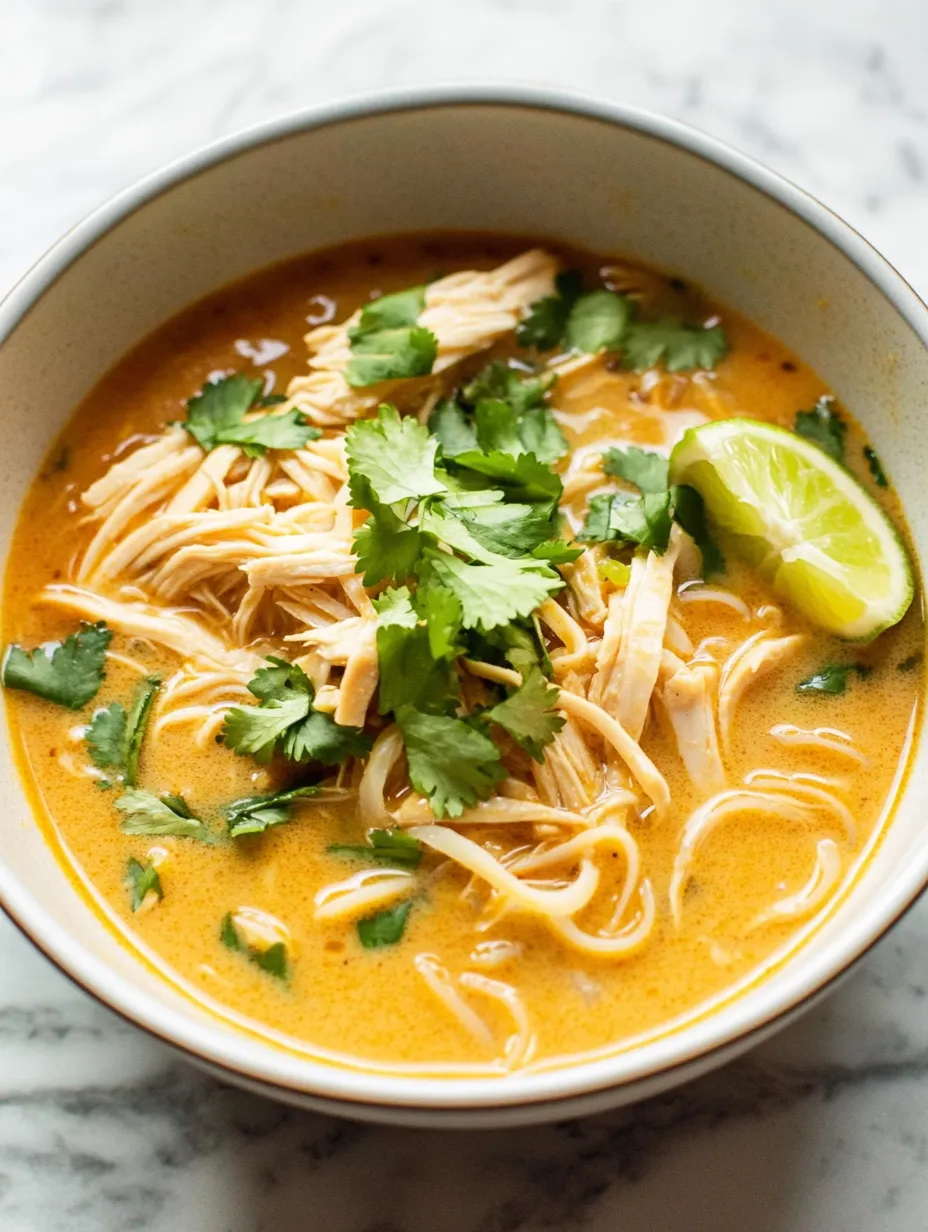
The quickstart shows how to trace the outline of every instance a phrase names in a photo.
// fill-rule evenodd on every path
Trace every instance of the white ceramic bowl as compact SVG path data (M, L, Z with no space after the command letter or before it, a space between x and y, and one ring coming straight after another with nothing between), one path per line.
M8 544L20 502L54 435L96 380L142 336L196 298L271 262L370 233L439 228L496 229L556 236L602 251L632 254L700 284L799 351L863 422L902 495L919 555L928 557L928 435L919 421L928 393L928 311L901 278L849 227L799 190L745 157L675 122L624 108L528 90L456 89L379 97L321 108L264 125L185 158L117 197L68 234L22 281L0 307L0 374L5 432L0 464L0 538ZM898 919L928 881L922 805L928 758L922 737L897 814L856 880L788 962L668 1035L606 1059L544 1073L477 1080L417 1080L325 1065L247 1035L186 998L123 948L72 887L30 814L3 736L0 752L0 903L56 965L109 1007L233 1082L295 1102L370 1120L443 1126L503 1125L554 1119L639 1099L714 1067L787 1022L830 986Z

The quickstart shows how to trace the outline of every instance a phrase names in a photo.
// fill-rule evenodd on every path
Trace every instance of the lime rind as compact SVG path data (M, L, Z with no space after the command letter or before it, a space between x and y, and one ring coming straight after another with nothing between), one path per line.
M845 468L830 458L820 448L788 430L749 419L727 419L689 429L674 448L670 465L671 482L693 485L703 497L710 517L734 551L758 569L782 596L792 601L812 622L848 640L869 640L901 619L914 596L914 574L899 533L879 505Z

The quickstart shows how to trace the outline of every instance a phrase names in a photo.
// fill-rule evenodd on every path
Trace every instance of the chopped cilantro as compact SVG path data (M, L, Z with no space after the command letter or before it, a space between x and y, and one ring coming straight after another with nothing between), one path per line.
M530 615L549 595L562 588L562 580L539 561L536 568L525 567L522 562L502 558L496 564L466 563L449 554L430 549L424 554L431 574L457 597L461 605L463 627L484 631Z
M873 669L864 664L850 662L826 665L812 675L795 686L795 691L801 694L840 695L845 693L852 673L864 679L871 675Z
M876 485L882 488L888 487L888 480L879 458L875 451L870 445L866 445L863 449L863 455L867 462L872 477Z
M248 945L240 936L232 913L227 913L221 922L220 929L220 940L226 948L242 954L261 969L284 982L289 979L289 966L286 947L283 942L277 942L264 949Z
M603 456L603 469L606 474L621 478L638 487L642 493L656 493L664 491L668 485L669 462L665 455L631 446L625 449L611 448Z
M486 711L486 717L503 727L518 745L531 755L536 761L544 762L544 748L564 726L565 720L555 710L559 691L550 685L536 666L524 675L522 685L511 693L504 701Z
M115 807L124 815L121 827L124 833L131 835L191 837L209 842L209 835L204 823L193 815L182 797L169 795L160 797L150 792L130 787L115 802Z
M327 851L332 854L349 856L374 860L410 868L418 867L422 857L422 845L420 840L398 828L390 829L374 829L368 832L369 845L332 844L328 846Z
M409 591L404 588L388 591L375 602L378 612L377 647L380 672L379 697L379 714L386 714L406 704L428 711L443 710L448 699L457 693L456 679L447 660L442 657L433 657L428 627L413 608Z
M428 375L432 370L437 353L437 338L428 329L415 325L425 305L425 286L418 286L377 299L365 305L361 312L359 323L348 331L351 356L345 374L347 382L354 387L364 387L383 381Z
M614 540L635 544L662 554L668 546L672 523L672 496L670 490L635 497L619 494L606 494L595 497L589 502L587 517L577 538L586 542L598 542Z
M924 659L924 652L918 651L908 656L897 664L897 670L902 673L906 673L913 672L916 668L920 666Z
M334 765L343 763L348 756L362 756L370 750L370 742L360 729L338 725L330 715L313 709L314 688L310 680L298 666L269 655L266 661L273 666L258 670L248 686L250 692L259 699L259 707L233 707L226 716L222 731L222 741L240 755L250 755L261 764L267 764L276 753L290 760L302 762L312 760Z
M305 786L276 793L244 797L234 801L224 809L229 835L233 838L264 832L269 828L288 822L290 818L290 806L295 800L314 797L320 792L316 786Z
M150 676L141 681L137 687L128 715L122 705L117 701L95 713L86 735L86 740L91 758L100 769L119 769L121 782L132 788L136 784L140 751L150 712L161 680L157 677Z
M530 305L527 315L517 326L516 339L520 346L533 347L542 351L550 350L559 345L563 339L571 309L580 297L582 288L582 276L577 270L570 270L558 274L555 280L555 294L541 298Z
M382 582L400 584L413 574L422 552L423 542L418 530L404 522L391 507L376 500L367 481L360 477L351 483L355 506L370 510L368 520L354 533L353 549L358 559L357 571L362 572L364 585L372 588Z
M366 480L374 497L385 506L408 500L416 501L446 491L445 484L434 474L438 440L412 417L401 418L396 408L385 404L380 406L375 419L358 421L351 425L346 434L347 453L352 480L352 503L361 508L364 492L357 492L354 484L358 475Z
M475 426L466 408L456 399L445 399L438 403L428 418L428 428L441 444L443 455L447 458L453 458L462 453L479 450Z
M624 297L608 289L600 289L578 297L568 315L565 331L565 341L570 348L588 353L594 353L604 350L616 350L621 346L631 318L630 302Z
M727 340L721 327L687 326L672 318L666 318L656 322L636 321L630 325L622 345L622 363L624 367L640 371L654 367L661 362L669 373L697 368L712 370L727 352Z
M90 623L82 622L80 632L69 635L61 644L41 646L31 651L23 650L19 645L10 645L7 649L0 675L4 687L28 691L46 700L73 710L79 709L93 698L99 689L105 673L105 653L113 635L104 622Z
M130 857L127 863L127 882L130 892L132 912L137 912L142 906L149 894L153 893L157 899L163 898L163 890L158 871L150 859L143 864L134 857Z
M556 381L555 374L544 374L538 375L523 368L512 367L504 361L496 360L483 369L461 392L465 402L473 407L485 399L501 400L509 404L519 417L528 411L542 407L546 397Z
M425 714L411 706L402 706L396 713L396 719L404 740L411 782L414 788L429 799L436 817L459 816L465 808L488 795L494 784L506 777L498 749L492 740L465 720L444 715Z
M245 415L267 404L260 396L262 381L239 373L204 385L199 394L187 401L188 418L182 424L207 453L221 444L238 444L249 458L261 456L269 449L295 450L321 435L320 430L306 423L304 416L295 410L285 414L268 414L246 421Z
M367 949L384 947L398 943L404 935L409 914L412 907L412 900L407 900L357 922L357 933L362 946Z
M822 396L812 409L797 412L795 423L795 431L801 436L817 445L834 460L840 463L844 462L847 425L834 407L834 399L829 395Z

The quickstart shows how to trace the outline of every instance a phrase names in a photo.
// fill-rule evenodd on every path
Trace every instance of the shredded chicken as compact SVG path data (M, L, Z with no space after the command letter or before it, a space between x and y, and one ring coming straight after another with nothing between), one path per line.
M718 716L723 745L727 755L730 751L735 710L748 688L756 681L766 675L787 658L796 653L806 640L803 635L793 635L782 637L769 637L765 631L750 637L730 656L723 668L719 685Z
M424 306L417 323L434 334L439 345L432 373L437 375L472 354L486 349L514 328L528 306L537 299L552 292L556 265L554 258L541 250L531 250L490 271L461 271L427 285ZM398 382L383 382L376 386L357 389L349 385L344 375L351 357L349 330L360 323L360 309L340 325L322 325L305 336L311 353L309 375L292 379L287 391L292 404L320 427L338 426L370 412L383 400L396 401ZM404 381L404 392L423 392L423 382Z
M670 652L665 650L661 663L660 682L656 695L663 705L674 731L678 749L690 779L703 797L711 796L727 785L719 750L714 702L717 688L717 667L713 661L700 661L685 663Z

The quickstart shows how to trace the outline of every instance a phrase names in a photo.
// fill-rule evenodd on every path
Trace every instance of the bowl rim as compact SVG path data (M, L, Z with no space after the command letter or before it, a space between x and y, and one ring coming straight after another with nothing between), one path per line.
M848 971L896 924L928 885L928 848L922 858L905 865L895 883L849 922L842 936L807 964L787 959L796 969L789 984L777 996L763 995L770 981L688 1025L630 1051L590 1061L574 1062L537 1073L463 1078L410 1077L339 1066L254 1040L244 1032L221 1036L215 1028L161 1002L154 993L137 989L71 937L19 883L0 855L0 904L19 929L65 975L109 1009L166 1044L246 1082L340 1104L357 1115L365 1105L439 1111L500 1109L568 1101L613 1088L627 1091L673 1073L726 1056L768 1032ZM792 213L855 264L928 348L928 308L890 263L843 219L789 180L723 142L677 120L632 106L600 100L580 93L535 86L460 84L448 86L377 90L291 112L200 147L140 179L92 211L31 266L0 302L0 346L67 268L127 218L166 191L250 150L312 130L399 112L482 106L540 111L589 119L654 138L718 167ZM900 797L912 788L908 780L900 787Z

